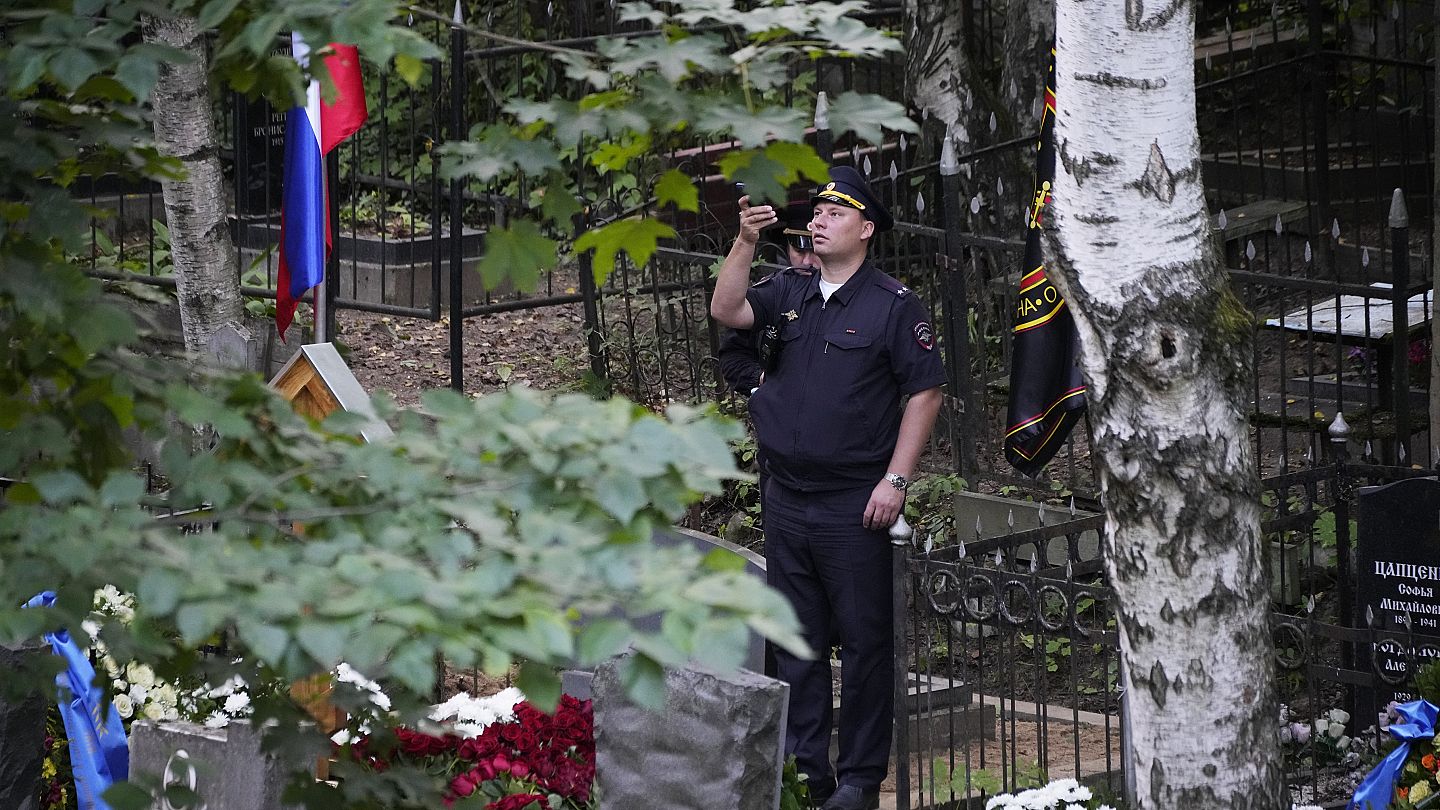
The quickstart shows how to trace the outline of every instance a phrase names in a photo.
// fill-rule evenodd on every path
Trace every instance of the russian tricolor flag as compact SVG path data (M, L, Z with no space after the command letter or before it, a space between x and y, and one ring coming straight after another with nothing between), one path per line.
M356 47L332 43L325 63L335 87L334 103L322 102L319 81L310 82L306 104L289 110L286 128L276 318L277 329L283 342L300 298L323 281L325 264L332 243L325 183L324 155L360 128L368 115ZM303 67L309 64L310 50L297 31L292 34L292 55Z

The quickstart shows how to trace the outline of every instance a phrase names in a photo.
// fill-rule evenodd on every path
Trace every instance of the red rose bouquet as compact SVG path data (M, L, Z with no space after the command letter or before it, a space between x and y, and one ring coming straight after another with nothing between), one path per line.
M593 810L592 791L595 773L594 719L590 702L564 695L554 714L546 714L525 701L514 706L514 718L488 724L477 736L466 738L453 734L436 736L403 728L395 729L396 745L387 752L371 752L371 738L367 735L353 742L349 751L357 760L373 770L384 770L400 762L447 777L446 806L463 805L492 810Z

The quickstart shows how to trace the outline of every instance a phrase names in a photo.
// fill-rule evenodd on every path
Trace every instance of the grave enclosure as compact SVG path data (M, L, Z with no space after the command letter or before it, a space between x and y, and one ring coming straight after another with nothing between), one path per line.
M1411 360L1433 313L1431 235L1435 103L1433 8L1419 2L1356 4L1345 14L1318 0L1269 7L1237 2L1200 2L1195 61L1205 180L1217 245L1237 294L1254 315L1252 434L1267 493L1264 530L1271 571L1277 660L1290 702L1312 715L1335 705L1362 717L1409 688L1415 666L1437 649L1425 606L1436 604L1411 569L1382 566L1440 566L1419 536L1436 527L1402 523L1366 537L1368 486L1429 486L1407 481L1439 462L1425 417L1424 363ZM327 293L337 309L451 322L493 313L580 304L589 338L585 365L614 389L650 405L725 397L712 360L718 336L704 305L707 270L733 238L733 205L724 183L704 184L699 215L674 221L680 235L642 268L623 263L603 288L590 284L587 263L545 274L534 294L485 287L472 269L489 227L524 209L522 196L499 186L452 182L416 168L429 140L441 142L497 115L493 101L478 95L452 107L449 90L539 69L537 95L562 92L565 80L524 48L493 48L426 17L418 25L460 57L432 65L428 89L404 92L395 77L375 76L372 104L395 112L361 131L331 164L340 230ZM1012 529L1001 518L958 516L939 549L897 549L897 571L913 595L895 631L908 655L897 749L897 800L919 808L949 801L933 766L938 756L951 772L993 774L1005 786L1021 784L1038 762L1053 776L1071 775L1123 787L1124 704L1116 689L1116 638L1094 537L1102 520L1082 513L1096 504L1085 434L1081 428L1052 466L1048 478L1079 496L1077 513L1058 507ZM811 136L823 153L867 173L900 222L879 246L881 262L933 306L953 390L971 398L947 398L932 456L973 482L1050 496L1048 485L1014 479L997 459L1009 358L1008 328L1023 243L1007 226L1029 195L1029 178L985 159L996 152L1028 167L1031 144L1022 119L1018 131L1005 124L958 159L976 170L965 188L987 191L976 215L954 179L938 176L935 145L918 138L873 144ZM262 296L275 282L273 180L277 144L267 133L272 111L231 103L227 157L239 177L234 230L243 259L261 272L245 284ZM863 88L903 100L903 62L849 65L819 60L794 98L808 107L813 90ZM621 31L613 16L588 14L583 4L560 4L560 12L512 33L594 47L594 36ZM595 220L655 209L643 177L629 190L589 177ZM110 187L101 178L87 192L134 224L158 216L150 191ZM999 3L978 0L970 50L991 67L1005 39ZM658 157L698 179L711 174L725 144L695 143ZM463 389L464 344L452 343L452 384ZM1288 774L1296 786L1319 786L1317 768ZM899 11L883 3L872 20L898 27ZM1338 412L1346 414L1347 435L1326 433ZM1376 517L1425 517L1381 507Z

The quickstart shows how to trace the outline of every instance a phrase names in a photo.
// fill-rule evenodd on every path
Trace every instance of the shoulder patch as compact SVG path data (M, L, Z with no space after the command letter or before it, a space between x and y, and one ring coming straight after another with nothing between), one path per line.
M881 274L877 274L875 283L883 289L893 293L899 298L903 298L910 294L911 290L897 280L887 275Z

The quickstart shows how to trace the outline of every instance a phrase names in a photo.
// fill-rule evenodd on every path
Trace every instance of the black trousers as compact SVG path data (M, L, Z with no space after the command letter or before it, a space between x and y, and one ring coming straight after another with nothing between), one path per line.
M799 769L822 796L836 781L866 789L878 788L887 774L893 719L892 559L887 532L864 529L861 520L873 486L833 492L801 493L770 480L764 493L765 551L768 583L787 597L798 614L806 642L817 654L816 660L802 660L780 648L775 649L777 677L791 685L785 752L796 756ZM838 762L833 770L828 759L832 723L832 682L828 650L836 637L840 640L842 664Z

